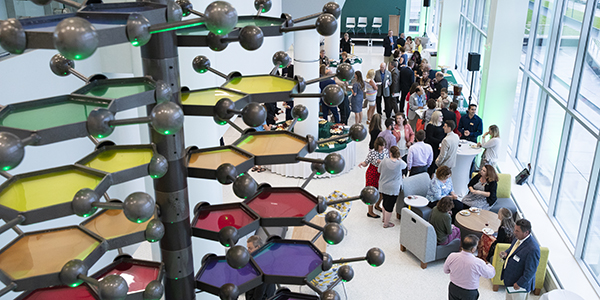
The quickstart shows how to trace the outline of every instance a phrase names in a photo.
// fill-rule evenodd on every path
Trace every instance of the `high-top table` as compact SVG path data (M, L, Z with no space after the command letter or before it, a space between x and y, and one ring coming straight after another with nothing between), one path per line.
M468 184L470 180L471 176L470 172L471 164L473 160L476 156L482 152L482 147L474 148L472 146L477 144L464 140L459 140L459 145L457 153L456 164L454 168L452 168L452 177L453 187L456 194L460 197L465 196L468 192Z

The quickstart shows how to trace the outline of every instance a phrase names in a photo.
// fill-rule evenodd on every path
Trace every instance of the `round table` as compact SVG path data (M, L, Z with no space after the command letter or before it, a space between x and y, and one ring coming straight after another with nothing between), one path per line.
M561 289L556 289L549 292L543 294L540 298L540 300L560 300L564 299L575 300L583 300L584 298L570 291Z
M457 153L456 164L454 168L452 168L452 176L453 188L456 194L460 197L465 196L468 192L468 184L470 180L471 176L470 172L471 168L471 164L473 160L476 156L482 152L482 147L476 148L470 147L476 144L465 140L464 140L459 140L459 145Z
M418 207L416 208L425 207L429 203L428 199L422 196L416 195L410 195L404 198L404 203L408 206L409 210L413 207Z
M500 221L496 213L486 210L480 210L480 213L475 213L471 212L471 214L467 216L464 216L460 214L456 214L456 226L461 229L461 239L469 234L474 234L481 238L482 233L482 229L486 227L493 229L495 231L500 227Z

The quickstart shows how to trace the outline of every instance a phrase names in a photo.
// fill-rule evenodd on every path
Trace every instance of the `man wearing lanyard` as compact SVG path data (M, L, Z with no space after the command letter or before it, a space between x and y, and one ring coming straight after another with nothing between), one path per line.
M378 114L382 115L382 98L386 98L390 97L390 89L389 87L391 83L391 74L386 68L386 64L381 62L379 71L375 73L374 80L378 87L376 95L376 106Z
M505 260L501 276L507 289L506 300L525 300L530 292L535 286L535 276L540 258L540 250L539 245L535 239L531 235L531 223L525 219L521 219L516 222L514 233L516 239L506 251L500 253L499 256Z
M414 132L416 128L417 119L418 121L419 117L416 112L417 109L422 109L424 106L424 93L423 89L419 85L416 92L412 94L411 95L409 99L409 108L408 115L409 123L413 130Z
M397 45L397 37L393 36L393 32L391 29L389 32L388 30L388 35L384 40L383 44L384 50L384 62L387 63L391 62L393 59L392 54L395 49L396 49Z

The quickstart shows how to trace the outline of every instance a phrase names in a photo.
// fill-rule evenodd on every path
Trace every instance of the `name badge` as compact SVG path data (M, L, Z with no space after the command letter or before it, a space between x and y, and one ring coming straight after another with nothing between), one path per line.
M472 126L474 126L474 124L472 123L469 124Z
M513 258L516 262L519 262L520 260L520 258L516 255L514 255Z

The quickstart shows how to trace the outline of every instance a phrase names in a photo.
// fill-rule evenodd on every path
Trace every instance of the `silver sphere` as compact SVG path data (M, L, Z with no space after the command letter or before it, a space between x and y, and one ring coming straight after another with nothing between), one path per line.
M102 108L96 108L91 111L87 119L86 125L88 133L93 136L97 138L104 138L110 135L114 131L114 127L108 124L115 119L114 114L110 111L106 109Z
M60 54L56 54L51 58L50 62L50 66L51 70L55 75L60 76L67 76L71 73L71 69L75 67L74 61L66 58L62 55Z
M311 163L311 171L315 172L316 170L316 175L321 175L325 173L326 173L326 171L324 165L325 164L319 163Z
M124 200L123 205L123 211L127 219L133 222L138 223L142 223L147 221L153 216L155 209L155 201L151 196L146 193L142 192L136 192L131 194Z
M257 127L263 124L266 120L267 113L265 107L255 102L251 102L245 106L242 110L242 118L245 124L251 127Z
M112 274L114 275L109 275L102 279L99 284L98 289L101 299L106 300L124 300L127 296L128 291L128 287L127 283L121 276Z
M85 19L78 17L72 17L62 20L56 27L53 36L54 47L68 59L79 60L85 59L91 56L96 50L99 44L99 39L96 30L92 24Z
M318 214L320 214L324 213L327 209L327 201L324 197L319 195L317 198L318 202L316 208Z
M341 9L338 3L334 2L327 2L323 7L323 8L322 12L332 14L338 20L341 14Z
M379 194L378 189L372 186L368 186L364 188L361 191L360 197L361 201L367 205L371 205L376 203L379 199Z
M222 245L226 247L230 247L236 244L237 244L238 240L239 240L239 236L238 232L236 228L232 226L227 226L222 228L219 232L218 237L219 237L219 241Z
M349 137L354 141L361 141L365 139L368 133L368 132L365 126L361 124L355 124L350 127L349 132Z
M343 157L339 154L337 153L331 153L325 157L324 162L325 168L329 173L333 174L337 174L343 171L345 167L345 161Z
M333 258L327 253L323 253L322 259L323 261L322 265L322 269L323 271L327 271L330 270L333 264Z
M173 134L179 131L183 127L184 117L183 111L180 106L175 103L171 102L164 102L157 105L152 109L151 116L151 124L154 129L159 133L165 135Z
M227 48L228 42L224 41L222 41L223 38L227 38L227 35L219 35L212 33L214 32L209 32L206 39L208 45L211 50L219 52Z
M160 300L164 293L164 288L160 281L156 280L152 280L146 287L143 293L143 299L146 300Z
M155 242L161 240L165 233L165 228L161 221L157 219L153 219L147 224L145 232L145 239L149 242Z
M143 46L147 44L151 38L150 30L149 29L151 25L150 21L142 15L136 13L129 15L128 20L126 26L126 31L127 37L130 43L134 46L138 47Z
M24 157L25 152L24 150L24 146L19 138L15 134L8 132L0 132L0 166L3 171L7 171L12 169L16 167L20 164Z
M239 296L239 290L237 286L233 284L229 283L222 285L219 292L219 298L222 300L237 300Z
M148 173L150 177L155 179L163 177L166 174L168 170L168 162L166 158L162 155L155 153L152 158L148 166Z
M340 267L337 272L338 276L343 280L341 281L347 282L352 280L354 276L354 272L352 267L349 265L344 265Z
M170 100L172 96L173 92L169 85L165 82L162 80L157 80L155 83L155 99L157 103L160 103L170 101Z
M203 73L207 72L211 65L210 61L206 56L200 55L195 57L192 63L192 66L194 70L198 73Z
M181 7L181 6L174 1L169 0L168 2L167 0L167 6L166 15L167 23L171 23L181 21L183 17L183 11Z
M336 77L341 80L349 82L353 79L355 72L352 66L348 63L341 63L336 69Z
M241 29L239 35L239 42L242 47L247 50L251 51L259 49L263 43L264 35L260 27L253 25L248 25Z
M328 212L325 217L326 223L335 223L339 224L342 222L342 218L340 214L336 210L332 210Z
M290 56L284 51L277 51L273 56L272 61L274 66L281 68L288 66L291 60Z
M295 74L294 79L296 82L297 80L297 85L294 87L293 92L296 93L302 93L305 91L306 87L306 83L305 79L302 76L296 75Z
M323 101L327 106L331 107L335 107L342 103L344 99L345 94L341 87L336 84L329 84L324 88L322 92L323 96Z
M235 103L231 100L227 98L223 98L218 101L217 102L213 108L213 113L221 119L228 120L232 118L234 114L235 113L231 112L231 111L235 109Z
M257 11L260 9L260 12L263 13L269 12L272 6L272 1L270 0L255 0L254 2L254 6ZM261 7L262 4L262 9Z
M185 17L191 14L191 10L193 10L193 6L191 2L188 0L177 0L176 3L181 7L184 18Z
M317 19L315 23L317 32L321 35L324 36L330 36L334 34L337 28L338 24L335 16L329 13L322 13Z
M332 290L328 290L324 292L323 293L320 297L320 300L339 300L341 299L339 295L336 291Z
M0 46L5 50L13 54L22 54L26 48L27 40L25 32L21 24L17 19L12 18L4 21L0 21Z
M256 181L248 174L243 175L238 177L233 183L233 189L234 193L237 197L242 199L246 199L252 196L256 193L258 189L258 185Z
M229 3L224 1L215 1L208 5L205 11L205 20L207 29L211 32L218 35L225 35L231 32L237 24L238 20L238 16L237 12L233 6Z
M52 2L52 0L32 0L30 1L37 5L42 6L46 5Z
M223 184L224 185L231 184L238 174L237 173L235 166L229 163L223 163L217 168L216 173L216 177L219 183Z
M226 260L229 266L235 269L240 269L247 265L249 261L251 256L249 252L245 247L238 245L232 247L227 251L226 256Z
M79 275L83 275L87 276L88 269L86 265L81 260L77 259L73 259L65 264L62 268L59 274L59 278L62 284L70 286L74 285L78 285L82 283L82 280L78 278Z
M375 247L370 249L367 253L366 258L367 261L371 266L376 267L381 266L384 262L385 261L385 257L384 252L379 248Z
M293 118L297 118L299 122L300 121L306 120L308 118L309 112L307 107L301 104L297 104L292 108L292 112L291 113Z
M323 233L323 239L329 244L334 245L338 244L343 240L344 236L344 232L342 228L339 224L335 223L329 223L324 226Z
M306 135L308 149L307 149L309 153L313 153L317 148L317 142L313 135L308 134L307 137ZM320 175L319 173L318 175Z
M97 208L93 206L93 202L99 201L100 196L91 189L87 188L83 188L78 191L75 195L72 201L71 206L75 214L81 217L87 217L93 214L97 211Z

